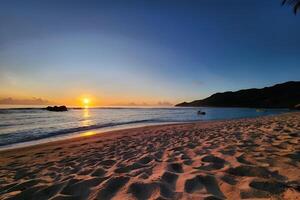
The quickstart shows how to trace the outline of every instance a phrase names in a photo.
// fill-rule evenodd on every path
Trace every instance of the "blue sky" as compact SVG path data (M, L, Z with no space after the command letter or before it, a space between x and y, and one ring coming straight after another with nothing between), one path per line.
M88 96L100 105L138 103L154 104L164 101L175 103L203 98L215 92L255 87L262 87L286 81L300 79L300 15L294 15L291 7L282 7L279 0L244 0L158 1L70 1L23 1L5 0L1 2L0 13L0 97L24 98L41 98L57 102L67 102L73 105L78 97Z

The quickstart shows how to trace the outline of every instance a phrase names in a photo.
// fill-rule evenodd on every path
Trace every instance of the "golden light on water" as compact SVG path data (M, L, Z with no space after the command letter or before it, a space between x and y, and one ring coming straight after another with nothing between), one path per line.
M89 109L83 109L83 116L85 119L90 117Z
M85 132L81 134L79 135L83 137L90 136L97 134L95 133L97 132L91 131L87 131L89 132Z
M81 125L85 127L86 126L87 126L91 125L90 114L89 109L88 108L84 108L83 111L83 120L81 121Z

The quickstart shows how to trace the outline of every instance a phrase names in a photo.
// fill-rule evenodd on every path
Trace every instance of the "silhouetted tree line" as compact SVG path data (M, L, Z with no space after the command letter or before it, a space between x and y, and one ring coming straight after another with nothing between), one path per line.
M293 7L293 10L296 15L299 9L300 11L300 0L283 0L282 3L282 5L289 5Z

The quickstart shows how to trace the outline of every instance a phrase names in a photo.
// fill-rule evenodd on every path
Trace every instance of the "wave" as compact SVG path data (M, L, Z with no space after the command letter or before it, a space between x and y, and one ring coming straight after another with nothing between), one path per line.
M101 112L93 111L89 117L90 122L93 125L83 126L81 120L86 118L84 118L82 111L75 111L79 108L71 108L68 113L50 114L41 108L18 108L0 109L0 122L0 146L12 145L18 143L25 142L58 136L88 131L95 129L107 128L117 126L130 127L130 124L143 124L189 122L208 120L228 119L250 117L254 117L285 112L285 110L267 110L264 112L258 112L254 109L250 109L208 108L204 109L208 114L204 116L198 116L196 111L200 108L146 108L104 107L99 107L90 109L112 109L107 112ZM116 109L128 109L123 112L119 111L113 111ZM12 113L10 114L4 114L2 113Z
M37 133L33 133L33 131L25 132L20 132L12 134L1 134L0 137L0 146L12 145L13 144L31 141L53 137L62 135L87 131L104 128L119 126L123 125L138 124L143 124L160 123L169 122L171 121L156 119L150 119L148 120L139 120L123 122L111 123L102 124L98 124L87 126L77 127L73 128L63 129L56 131Z

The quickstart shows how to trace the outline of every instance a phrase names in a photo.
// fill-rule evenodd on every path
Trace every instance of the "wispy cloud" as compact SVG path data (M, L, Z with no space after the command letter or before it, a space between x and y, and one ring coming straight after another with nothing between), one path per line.
M132 107L137 106L173 106L173 104L168 101L159 101L155 103L147 103L143 102L139 103L136 102L122 103L111 104L110 106L134 106Z
M14 99L10 97L6 98L0 99L0 104L13 105L45 105L52 104L54 103L47 100L40 98L34 98L36 97L29 99Z
M167 101L160 101L156 104L159 106L172 106L173 104Z

